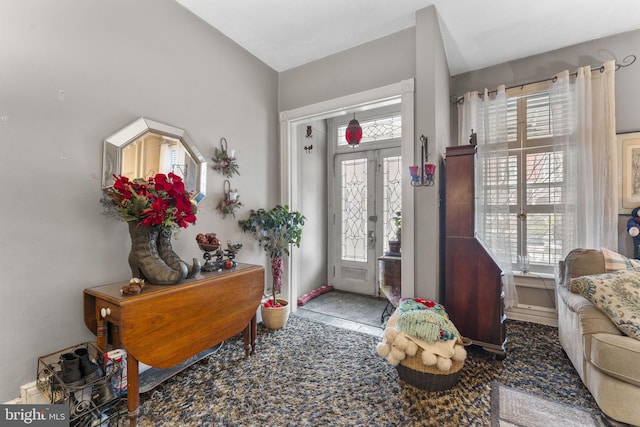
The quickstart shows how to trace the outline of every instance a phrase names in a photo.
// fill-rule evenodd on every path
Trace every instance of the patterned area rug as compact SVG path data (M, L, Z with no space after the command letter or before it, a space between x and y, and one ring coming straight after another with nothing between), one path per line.
M535 427L561 426L566 427L601 427L605 425L600 419L599 414L595 414L582 408L562 403L554 402L541 397L505 386L496 382L492 385L491 398L491 427L516 427L520 426Z
M594 400L584 387L559 345L556 328L524 322L507 321L507 357L503 362L479 348L468 347L469 354L458 383L447 391L429 392L418 389L399 380L397 370L376 354L375 347L379 339L372 336L318 323L292 315L284 329L270 332L259 325L256 354L245 360L242 336L229 340L216 352L141 396L139 426L443 426L489 426L491 422L491 385L494 381L556 401L597 411Z

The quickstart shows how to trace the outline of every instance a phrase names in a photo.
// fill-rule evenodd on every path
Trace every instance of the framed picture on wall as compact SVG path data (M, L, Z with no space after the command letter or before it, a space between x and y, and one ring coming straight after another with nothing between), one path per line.
M620 190L620 199L619 214L630 214L632 210L640 205L640 132L631 132L629 133L622 133L617 135L621 166L620 181L621 181Z

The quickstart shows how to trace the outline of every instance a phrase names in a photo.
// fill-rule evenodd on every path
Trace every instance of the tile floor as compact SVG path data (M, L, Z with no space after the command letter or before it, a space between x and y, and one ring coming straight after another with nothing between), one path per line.
M304 307L299 307L295 313L296 316L306 318L323 323L334 326L380 337L382 337L383 331L383 327L376 327L359 323L353 321L342 319L321 313L305 310Z

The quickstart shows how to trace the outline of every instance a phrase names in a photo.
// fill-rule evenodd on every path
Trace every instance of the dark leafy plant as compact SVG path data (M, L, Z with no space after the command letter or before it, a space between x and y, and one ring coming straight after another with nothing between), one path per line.
M284 255L290 255L290 245L300 246L303 225L306 218L300 212L290 211L288 206L277 205L269 210L262 209L251 210L248 219L238 221L243 232L251 234L265 251L271 260L273 280L272 295L273 304L277 305L276 294L281 290L282 259Z

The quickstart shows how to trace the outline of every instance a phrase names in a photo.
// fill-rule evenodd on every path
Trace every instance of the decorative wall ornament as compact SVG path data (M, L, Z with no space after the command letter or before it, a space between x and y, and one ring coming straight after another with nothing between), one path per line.
M230 214L235 218L235 210L242 206L242 204L239 200L238 189L231 189L230 181L225 179L224 184L224 195L217 205L217 209L223 214L223 218Z
M436 166L435 164L425 163L425 159L428 163L429 152L428 151L428 138L421 134L420 140L422 145L421 150L421 161L420 165L409 166L411 178L411 185L415 187L420 187L424 186L427 187L434 186L435 182L435 174ZM426 159L424 158L426 153Z
M221 148L214 148L214 157L212 157L213 164L212 168L217 171L223 174L224 176L229 178L235 174L239 174L239 168L235 154L235 150L227 151L227 140L223 137L220 142Z

